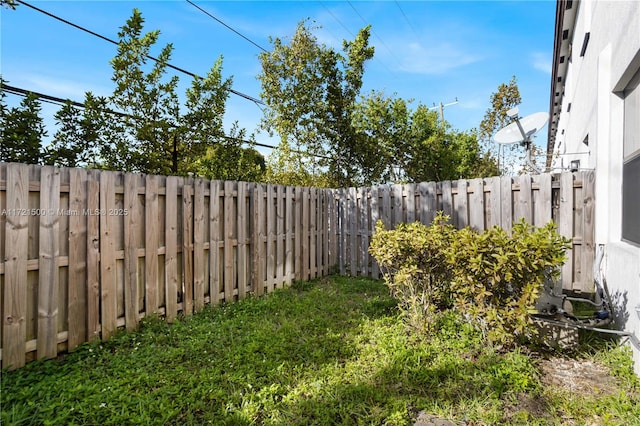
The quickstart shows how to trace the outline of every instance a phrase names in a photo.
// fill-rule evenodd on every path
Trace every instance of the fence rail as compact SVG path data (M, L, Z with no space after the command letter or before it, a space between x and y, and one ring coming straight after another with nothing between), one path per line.
M233 301L251 294L262 295L297 280L308 280L329 274L335 265L342 274L380 276L378 267L367 251L376 221L381 220L389 227L404 221L430 222L438 210L444 210L458 227L469 225L481 230L497 224L509 230L513 221L521 217L538 226L555 219L562 234L573 238L573 248L563 274L566 289L590 291L593 256L593 173L582 173L452 181L336 190L122 173L115 172L0 163L0 334L2 366L16 368L35 358L50 358L92 339L109 339L118 328L134 329L143 317L156 312L172 322L180 313L188 315L208 304Z

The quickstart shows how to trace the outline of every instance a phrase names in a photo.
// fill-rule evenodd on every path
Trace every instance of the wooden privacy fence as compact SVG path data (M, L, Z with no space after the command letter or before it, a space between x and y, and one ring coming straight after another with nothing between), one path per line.
M0 332L2 366L15 368L34 358L49 358L96 338L109 339L119 326L134 329L143 316L157 312L171 322L180 312L187 315L207 304L234 301L251 293L259 295L297 280L307 280L329 273L329 266L335 263L337 210L331 190L185 178L0 163L0 308L3 323Z
M565 290L591 291L593 254L594 174L590 172L451 181L332 190L113 172L0 163L0 334L2 366L15 368L34 358L50 358L90 340L110 338L119 326L134 330L142 317L156 312L171 321L180 313L188 315L208 304L233 301L251 294L261 295L297 280L307 280L328 274L334 265L344 274L379 277L381 273L367 251L377 219L390 227L401 222L430 222L439 209L450 215L455 226L483 229L497 224L507 229L521 217L538 226L555 219L562 234L573 238L573 247L562 273Z
M593 291L594 231L595 176L593 172L529 175L524 176L421 183L335 190L339 208L339 232L338 263L342 274L371 276L377 278L381 275L376 263L369 254L368 247L377 221L382 220L389 229L402 222L421 222L429 225L437 212L441 211L450 216L453 224L459 228L469 226L478 230L483 230L497 225L507 230L511 229L513 223L523 218L532 225L541 226L552 220L557 223L559 233L573 239L572 249L568 251L568 259L562 270L563 289L574 291Z

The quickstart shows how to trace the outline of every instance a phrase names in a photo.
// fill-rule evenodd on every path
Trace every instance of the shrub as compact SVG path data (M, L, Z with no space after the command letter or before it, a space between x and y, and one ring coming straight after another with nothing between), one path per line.
M515 223L510 236L502 229L497 227L478 233L468 228L459 230L447 253L447 260L453 271L452 288L455 294L455 306L460 311L473 319L475 324L481 328L491 342L507 345L521 337L529 337L534 333L529 315L533 309L544 280L557 277L560 266L565 262L565 252L569 245L569 240L558 234L554 223L550 223L542 227L533 227L523 221Z
M481 329L490 342L506 346L523 337L528 337L534 333L529 316L545 278L553 278L564 261L569 240L559 235L553 222L537 229L522 221L514 225L511 234L497 227L479 233L469 228L457 230L448 223L448 217L440 213L429 227L418 223L400 225L394 230L388 230L379 222L369 250L379 263L386 282L392 293L399 301L399 307L411 326L426 330L430 329L438 312L450 309L456 309Z
M372 239L369 250L379 264L392 295L398 299L399 309L409 324L417 328L429 327L433 322L435 313L452 307L453 301L450 285L452 278L447 256L447 249L451 244L456 231L454 227L448 223L448 217L440 214L434 220L431 226L425 226L417 222L409 224L399 224L395 230L386 230L383 223L379 221L376 225L376 232Z

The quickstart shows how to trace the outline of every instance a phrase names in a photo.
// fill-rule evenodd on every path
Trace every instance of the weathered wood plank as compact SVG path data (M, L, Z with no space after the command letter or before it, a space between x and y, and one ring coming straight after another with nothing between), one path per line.
M117 300L115 242L115 232L118 225L117 217L113 214L116 210L115 195L115 181L116 173L104 171L100 175L100 209L98 213L100 217L100 277L101 299L101 335L103 341L108 340L115 333L117 326Z
M158 195L159 189L158 176L148 175L145 178L145 272L145 313L150 314L158 312L158 287L159 283L158 276L159 265L158 258L159 236L159 228L160 224L159 219Z
M6 164L6 204L7 212L6 219L5 242L6 258L4 262L3 329L2 359L3 367L18 368L25 364L26 341L27 292L26 288L29 232L28 226L29 194L29 166L21 164ZM11 247L11 256L7 249Z
M295 251L294 255L295 261L295 280L302 280L303 278L302 270L303 266L303 240L302 236L303 232L302 227L303 219L302 221L303 211L302 207L304 198L303 188L299 187L295 187L295 194L294 208L295 216L294 220L295 226L295 245L294 243Z
M349 272L351 276L357 276L358 251L357 240L357 221L358 217L357 200L357 195L356 188L348 188L348 210L347 214L349 234L348 244L349 262L350 265Z
M595 172L591 171L581 172L582 176L583 216L583 236L582 243L581 264L582 278L578 288L573 290L580 290L584 292L590 292L594 291L593 276L593 265L595 253Z
M369 231L372 238L375 234L375 228L380 216L379 213L379 208L378 187L371 187L370 190L370 200L371 218L371 222L369 226ZM378 264L375 258L371 257L371 277L375 279L379 279L380 275L380 269Z
M317 208L317 188L309 188L309 238L309 249L308 253L309 263L309 270L310 280L318 276L317 271L316 259L317 241L317 230L316 226L317 214L316 216Z
M534 202L534 211L533 224L538 227L543 226L552 220L552 176L549 174L540 174L533 177L533 182L538 186L537 195Z
M485 210L486 210L484 194L484 184L483 179L479 178L468 181L470 182L468 186L473 192L469 195L469 226L477 231L484 231L485 227Z
M204 243L206 238L205 233L205 187L206 183L203 179L199 178L194 182L193 215L193 292L194 308L197 312L204 307L205 301L205 273L206 269L205 260L205 252Z
M403 196L404 198L403 185L397 184L392 186L393 198L393 225L394 227L401 223L405 221L404 203Z
M210 261L209 273L210 303L214 305L219 303L221 290L220 285L221 268L220 263L220 249L219 244L221 240L220 226L221 224L221 209L220 196L222 181L215 180L210 183L210 201L209 218L210 224L209 228L210 232L209 239L209 263Z
M236 283L234 272L234 242L235 230L234 193L234 182L227 180L224 184L225 197L224 195L224 294L225 302L230 304L234 299L234 291Z
M40 193L39 235L38 298L37 353L37 358L54 358L57 354L57 334L59 275L58 267L59 249L60 192L60 170L50 166L43 166L41 170L40 180L41 184Z
M70 351L89 339L87 332L87 308L88 304L87 295L87 216L86 212L87 206L87 173L84 169L72 168L69 171L69 238L68 309L68 326L67 347Z
M193 179L185 179L182 194L182 260L183 282L183 313L190 316L193 312L194 277L193 264L193 222L194 218L193 207Z
M487 210L487 228L492 228L495 226L501 226L501 177L493 177L488 179L486 185L489 189L489 207Z
M326 226L326 221L324 220L325 208L323 194L323 190L316 188L316 201L317 205L316 210L315 232L316 234L316 276L324 276L324 269L323 255L324 249L324 230Z
M444 181L440 183L442 195L442 210L444 214L450 217L453 224L453 215L454 213L453 202L452 181Z
M281 288L284 283L284 245L286 236L284 232L284 209L285 187L279 185L275 188L276 204L276 233L275 231L276 241L275 248L276 252L275 261L275 274L277 286Z
M435 217L437 206L437 188L435 182L423 182L418 185L418 190L420 197L420 222L426 225L430 225Z
M369 225L368 220L370 208L368 197L368 189L363 187L359 189L360 202L359 227L360 240L359 249L361 253L359 273L363 276L370 276L368 246L369 248Z
M468 189L468 184L467 180L462 179L457 181L457 194L455 200L455 211L453 223L457 228L461 229L469 225L469 220Z
M519 183L519 189L517 201L514 212L514 219L518 222L522 219L524 219L526 223L530 224L533 222L532 211L532 198L531 175L522 175L517 178L517 182Z
M412 183L407 184L403 185L403 191L405 195L406 213L406 223L412 223L416 221L416 185Z
M124 175L124 208L127 214L124 217L124 225L125 245L124 249L125 259L125 324L128 331L134 330L137 326L139 318L138 293L138 247L137 234L135 228L139 225L137 208L138 186L138 176L134 174L128 173Z
M238 299L245 298L248 286L249 266L247 259L247 206L248 182L237 182L237 216L236 220L237 226L237 265Z
M178 234L178 177L170 176L166 178L165 207L165 288L165 317L168 322L172 322L177 317L178 277L178 261L177 256Z
M265 221L266 209L264 184L257 184L254 190L254 251L254 281L253 285L255 294L259 296L264 294L266 279L266 236Z
M267 285L267 292L270 292L274 289L276 281L276 231L277 227L276 206L277 199L275 199L277 191L274 185L268 184L266 190L267 203L266 206L266 219L267 223L266 236L266 263Z
M294 188L290 186L285 188L285 204L284 227L285 238L284 275L287 284L291 284L295 278L294 245L294 213L293 209L294 201Z
M347 228L346 224L347 218L347 197L345 189L338 189L336 208L336 211L339 222L338 226L337 245L339 270L341 275L346 275L347 253Z
M512 178L509 176L503 176L500 181L501 201L501 212L500 216L501 218L500 225L505 231L510 232L512 228L513 212L513 201Z
M391 195L391 188L387 185L382 185L379 189L379 193L381 194L382 208L381 217L386 229L391 229L393 226L392 212Z
M560 198L559 215L558 232L562 235L568 238L572 238L574 229L573 221L574 215L574 196L573 181L574 177L572 173L565 172L560 174ZM567 251L567 259L562 268L561 276L563 289L571 290L573 287L573 250Z
M87 191L87 209L85 213L87 222L87 250L86 254L87 258L87 336L90 341L95 340L99 340L101 327L100 322L100 300L101 296L100 283L100 232L99 228L100 222L100 216L91 212L99 211L100 193L100 182L99 171L93 170L88 172Z

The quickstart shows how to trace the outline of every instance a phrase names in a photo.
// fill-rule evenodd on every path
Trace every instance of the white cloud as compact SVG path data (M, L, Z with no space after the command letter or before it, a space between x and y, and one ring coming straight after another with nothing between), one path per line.
M400 71L418 74L423 74L432 75L443 74L454 69L480 61L483 58L477 54L470 53L459 47L451 43L443 43L435 45L425 46L417 41L392 48L399 59Z
M102 86L98 86L92 83L67 79L57 76L53 77L32 73L24 73L18 78L13 78L11 84L30 90L66 99L82 102L85 97L85 92L90 91L97 95L106 95L110 93L111 89Z
M538 70L546 73L550 75L551 74L552 66L550 55L547 53L539 52L535 52L531 54L531 62L534 68Z

